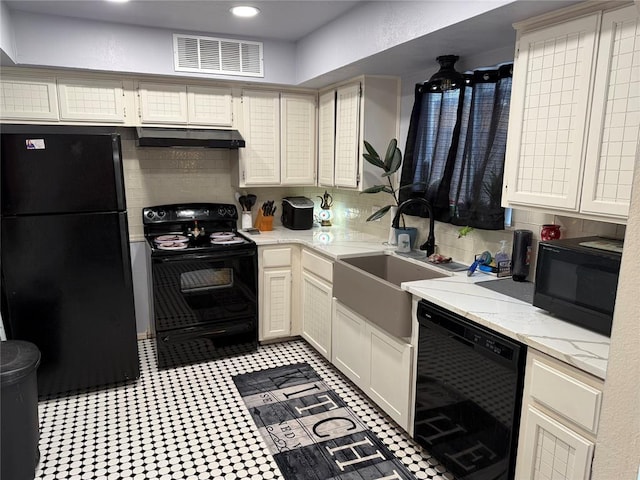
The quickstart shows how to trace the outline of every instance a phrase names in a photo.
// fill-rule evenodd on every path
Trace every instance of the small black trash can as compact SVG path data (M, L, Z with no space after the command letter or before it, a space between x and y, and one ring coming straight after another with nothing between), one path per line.
M40 361L40 352L36 346L30 342L14 340L0 342L0 428L1 432L0 441L0 478L18 480L33 480L39 457L38 443L39 439L38 398L36 371Z

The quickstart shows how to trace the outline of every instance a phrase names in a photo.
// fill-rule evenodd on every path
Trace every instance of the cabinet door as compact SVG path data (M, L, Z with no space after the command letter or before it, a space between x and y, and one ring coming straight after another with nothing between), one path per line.
M318 182L320 186L334 186L334 166L335 150L336 120L335 116L336 94L335 90L332 90L319 96L318 119L319 128L318 133Z
M549 479L568 480L588 480L590 475L594 444L565 426L531 406L529 406L523 419L516 468L516 478L524 480L545 480Z
M278 92L266 91L255 91L245 90L242 95L243 125L241 132L246 141L246 147L239 151L242 166L241 177L242 184L247 186L258 185L280 185L280 98Z
M20 78L4 75L0 83L1 90L0 101L0 114L3 119L38 120L58 120L58 107L55 78L40 77L36 79Z
M139 90L140 110L141 122L145 123L186 124L188 120L187 107L187 94L185 85L154 84L146 83L139 83Z
M366 320L345 307L334 299L333 304L332 347L331 355L333 364L352 381L362 389L366 389L369 382L369 345L367 337L367 324Z
M124 91L121 80L74 79L61 79L58 85L60 108L60 116L61 120L110 122L123 123L125 119L124 98Z
M320 353L328 360L331 360L332 305L332 286L309 273L302 271L302 337L306 340Z
M290 268L283 268L279 269L265 269L263 272L263 309L261 317L261 339L265 340L273 338L286 337L290 335L291 323L291 283L292 273Z
M514 68L507 148L504 196L509 203L551 207L574 211L578 209L582 172L583 144L587 121L590 81L599 16L596 14L521 35Z
M582 212L627 217L630 201L635 157L640 137L640 77L638 59L640 55L640 24L637 7L631 6L603 14L594 81L593 105L589 131L581 209Z
M281 185L314 185L316 168L316 95L282 93L281 98Z
M223 87L215 87L187 86L187 94L188 118L189 124L218 126L223 127L232 127L232 93L231 88Z
M360 96L361 88L360 83L338 88L336 96L336 112L335 165L334 178L336 187L358 187L360 122Z
M370 345L369 370L370 381L367 394L379 405L405 430L409 429L411 362L412 346L392 337L381 330L369 324L367 332Z

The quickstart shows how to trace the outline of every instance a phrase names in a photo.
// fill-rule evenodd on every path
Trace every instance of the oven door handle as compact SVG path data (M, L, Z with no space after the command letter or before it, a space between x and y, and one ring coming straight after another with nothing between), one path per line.
M158 257L154 258L154 261L165 263L189 261L192 260L213 260L255 256L256 252L253 250L247 250L245 251L229 251L200 254L189 254L166 257Z

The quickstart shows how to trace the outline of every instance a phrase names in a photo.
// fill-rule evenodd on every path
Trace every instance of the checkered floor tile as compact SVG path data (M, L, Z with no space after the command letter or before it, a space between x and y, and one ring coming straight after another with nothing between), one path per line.
M155 346L150 339L139 343L141 377L137 382L101 390L86 391L38 403L41 429L39 446L41 458L36 473L36 480L149 479L167 480L182 479L194 480L282 479L271 455L263 442L232 381L232 375L293 363L307 362L409 469L419 479L454 480L452 476L388 417L374 406L361 392L302 340L261 346L255 353L166 370L156 369Z

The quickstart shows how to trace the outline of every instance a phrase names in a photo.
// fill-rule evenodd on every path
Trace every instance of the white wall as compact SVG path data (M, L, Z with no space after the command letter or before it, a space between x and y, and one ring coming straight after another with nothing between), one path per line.
M493 1L414 1L366 2L298 42L296 53L297 72L296 83L302 83L315 77L350 64L411 40L424 36L441 29L513 2L515 0L495 0Z
M261 78L174 72L172 33L192 33L145 27L43 15L17 11L12 13L16 48L14 60L19 65L109 71L116 72L212 78L231 80L288 84L295 78L295 45L289 42L264 40L265 77Z
M633 479L639 474L640 458L640 322L638 313L640 309L640 263L638 259L640 255L640 153L636 159L633 191L618 287L611 340L610 352L606 377L601 415L593 465L592 480Z
M2 64L4 65L12 63L15 56L15 48L13 36L14 32L13 28L12 15L5 3L0 2L0 51L2 51L3 58Z

